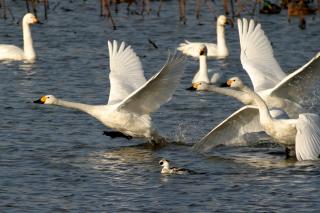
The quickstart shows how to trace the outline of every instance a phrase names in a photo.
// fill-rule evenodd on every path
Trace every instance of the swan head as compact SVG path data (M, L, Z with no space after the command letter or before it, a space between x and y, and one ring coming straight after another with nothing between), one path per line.
M39 23L39 22L35 15L31 13L27 13L23 18L23 22L29 24L34 24Z
M240 78L238 77L234 77L230 78L227 82L227 84L229 87L241 90L244 86L244 84Z
M56 104L57 102L57 98L52 95L47 95L43 96L39 99L34 101L34 103L42 104L53 105L51 104Z
M193 82L192 87L196 89L195 90L201 91L205 91L208 90L209 86L209 84L205 82L196 82L198 83L194 83Z
M159 161L159 164L160 166L168 168L169 166L169 161L165 159L163 159Z
M202 44L199 46L199 55L202 56L207 56L207 49L206 45Z
M217 25L220 26L224 26L228 24L231 24L229 25L233 26L233 22L230 18L229 20L225 15L220 15L217 20Z

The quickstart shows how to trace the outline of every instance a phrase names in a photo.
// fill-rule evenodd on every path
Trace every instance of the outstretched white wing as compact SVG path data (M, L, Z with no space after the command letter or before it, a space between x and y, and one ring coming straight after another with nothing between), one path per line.
M155 111L164 103L170 100L173 94L177 87L185 67L185 57L181 56L169 55L168 59L162 69L152 77L143 85L124 100L120 104L118 107L119 110L124 110L141 115L145 114L149 114Z
M316 88L315 86L320 83L320 51L316 56L303 66L283 79L276 87L271 90L271 95L280 97L284 98L300 103L310 94L311 90Z
M296 140L295 146L296 156L299 161L304 160L315 160L319 159L320 155L320 118L318 115L309 113L304 113L306 114L300 114L298 120L296 124L297 131Z
M213 148L220 145L231 145L236 144L236 140L242 135L248 133L264 131L262 127L259 120L259 111L257 107L249 105L250 106L245 106L241 108L235 112L219 124L198 142L192 147L199 152L208 152Z
M217 45L213 43L199 42L190 42L186 40L185 41L184 43L180 43L178 48L176 49L182 52L183 54L197 58L199 57L200 48L202 45L206 45L207 49L207 57L217 57Z
M110 83L110 92L109 97L108 104L115 104L120 102L126 98L134 91L143 85L146 81L143 73L143 69L140 60L136 54L130 46L125 47L125 43L123 41L119 47L117 41L112 42L108 41L109 55L110 75L109 73Z
M255 22L252 20L248 23L247 19L238 19L238 25L239 35L241 50L241 62L243 67L249 75L254 87L255 92L272 88L278 84L286 75L282 70L274 57L272 48L270 43L264 32L261 28L260 23L255 26Z

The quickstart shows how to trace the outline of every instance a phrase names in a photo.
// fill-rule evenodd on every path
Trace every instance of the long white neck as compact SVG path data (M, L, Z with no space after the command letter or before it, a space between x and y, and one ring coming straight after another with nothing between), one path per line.
M242 89L243 92L247 92L254 100L259 109L259 113L260 119L261 124L267 123L273 120L273 119L266 104L262 98L256 93L249 88L250 87L244 86Z
M89 105L80 103L73 102L67 101L61 99L57 99L57 101L53 104L56 105L61 106L66 108L77 109L77 110L85 112L89 114L92 114L92 110L94 106Z
M194 76L193 83L201 82L210 83L209 80L208 76L207 59L205 55L201 55L200 57L199 55L199 70L195 77Z
M36 54L34 49L33 47L33 43L31 34L30 25L25 21L23 21L22 25L23 31L24 49L25 58L29 60L35 59L36 58Z
M207 91L209 91L217 93L224 95L233 97L239 101L246 105L251 104L252 104L253 100L250 101L245 98L245 92L239 91L234 90L229 88L218 87L213 85L208 85L208 87Z
M221 25L217 24L217 48L219 52L222 52L226 54L227 55L228 55L228 51L225 38L225 27Z

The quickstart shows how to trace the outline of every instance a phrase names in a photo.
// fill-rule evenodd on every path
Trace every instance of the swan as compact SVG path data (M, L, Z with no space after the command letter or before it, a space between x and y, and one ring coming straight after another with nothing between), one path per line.
M243 67L248 73L254 87L254 91L258 93L271 110L271 114L279 116L279 109L286 112L292 118L297 118L299 114L305 112L303 108L300 104L304 103L304 97L313 89L315 85L320 79L320 52L303 66L292 73L288 75L283 72L273 55L272 48L268 39L261 28L260 24L255 25L253 19L249 22L245 19L242 20L238 19L238 23L241 51L241 62ZM206 152L218 145L230 143L238 138L238 136L247 133L261 131L262 128L258 121L258 110L255 108L244 106L228 117L214 128L198 142L194 146L195 150ZM192 85L198 90L210 91L225 95L232 96L241 102L246 105L256 105L253 99L247 94L241 91L237 91L230 88L220 88L213 85L206 85L209 83L202 80ZM226 136L228 131L233 133ZM303 81L308 80L308 85ZM283 112L282 116L286 116Z
M226 82L231 87L247 93L253 98L258 106L259 110L259 120L266 133L273 138L280 144L286 147L291 150L295 149L296 157L299 161L306 160L315 160L319 159L320 155L320 118L317 114L309 113L305 113L299 114L299 117L295 119L276 119L271 116L267 105L263 99L260 96L245 85L243 83L239 77L233 77Z
M138 57L131 47L122 42L119 46L117 41L109 42L108 40L110 73L109 75L110 81L110 91L108 103L101 105L91 105L67 101L57 98L52 95L46 95L33 102L36 103L54 105L75 109L85 112L94 117L108 127L116 131L107 133L110 137L114 134L122 134L126 136L146 138L156 142L158 136L152 125L150 114L158 109L164 103L170 100L179 82L185 67L185 56L169 56L166 62L159 72L154 75L147 81L144 76L142 66Z
M194 84L200 82L209 82L212 84L219 84L221 79L222 74L219 72L214 72L209 80L208 72L207 59L207 49L206 45L202 44L201 44L197 47L199 48L198 53L199 51L199 57L198 55L199 61L199 69L195 75L192 81L192 84ZM186 90L197 90L192 86L191 87Z
M4 44L0 44L0 60L32 60L36 59L36 54L34 49L33 44L31 33L30 25L33 24L39 23L38 19L32 13L28 13L23 17L22 24L23 34L24 48L23 50L17 46Z
M169 162L169 161L165 159L163 159L159 161L159 165L163 167L161 171L161 174L188 174L193 173L193 171L183 168L171 167L170 169Z
M178 50L182 52L183 54L191 56L197 58L199 55L198 48L199 50L199 45L205 45L207 48L207 52L208 50L207 56L211 58L224 58L228 56L229 52L228 48L226 44L225 35L225 25L228 24L232 24L231 20L229 20L226 16L222 15L220 15L217 20L217 44L212 43L200 42L190 42L186 40L185 39L185 43L181 43L177 49Z

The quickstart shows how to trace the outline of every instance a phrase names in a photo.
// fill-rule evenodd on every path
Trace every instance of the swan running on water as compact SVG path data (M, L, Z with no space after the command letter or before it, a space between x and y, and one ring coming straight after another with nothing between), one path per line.
M299 69L288 75L283 72L273 55L273 51L268 39L261 28L260 24L255 25L253 19L249 22L245 19L242 20L238 19L238 23L241 51L241 62L243 67L249 75L254 87L254 91L258 93L268 106L272 115L278 117L284 117L287 115L280 113L279 109L286 112L292 118L297 118L299 114L305 111L300 104L304 102L304 97L313 90L315 86L320 80L320 52L307 63ZM232 144L237 141L238 137L247 133L264 131L259 121L259 114L257 107L249 106L244 106L235 112L215 127L197 143L193 146L197 151L206 152L215 147L221 144ZM192 85L198 90L205 90L233 97L240 101L246 105L257 105L252 97L246 93L229 88L222 88L212 85L208 85L206 78L202 78ZM305 79L309 81L305 85ZM207 72L203 72L203 77Z
M169 56L166 62L159 72L146 81L143 72L142 65L136 54L130 46L125 47L125 43L123 41L119 47L117 41L113 41L113 44L108 40L110 67L110 91L108 104L102 105L91 105L66 101L55 97L51 95L42 96L39 100L33 101L36 103L55 105L76 109L87 113L94 117L108 127L117 131L109 133L110 136L121 133L126 136L137 137L144 137L156 142L158 134L153 129L150 114L158 109L164 103L170 100L177 87L185 67L185 57L181 56Z
M294 150L294 146L295 148L296 157L299 161L306 160L315 160L319 159L320 155L320 118L317 114L307 113L299 114L299 117L296 119L276 119L271 116L268 108L264 100L260 96L245 85L243 83L239 77L233 77L226 82L231 87L241 91L245 92L251 96L255 101L258 106L259 110L259 119L262 126L267 134L276 140L279 144L283 145L290 150Z
M199 57L199 46L204 44L207 48L207 52L208 50L207 56L211 58L224 58L228 56L229 54L228 48L226 44L225 33L225 26L226 24L230 24L233 22L226 17L227 16L221 15L220 15L217 20L217 44L212 43L200 42L190 42L186 40L185 39L185 43L181 43L177 49L178 50L182 52L183 54L197 58Z
M30 25L33 24L39 23L39 22L36 17L32 14L31 13L27 13L23 18L22 23L23 34L24 48L23 50L17 46L4 44L0 44L0 60L32 60L36 59L36 54L33 45L33 41L32 39Z

